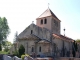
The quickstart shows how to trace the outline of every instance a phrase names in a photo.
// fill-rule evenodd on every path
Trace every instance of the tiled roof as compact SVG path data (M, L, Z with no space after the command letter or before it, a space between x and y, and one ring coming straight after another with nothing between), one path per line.
M68 37L62 35L54 34L52 35L56 38L57 38L68 41L72 41L73 43L74 40Z
M48 9L41 14L37 19L40 18L49 16L53 16L55 18L59 20L53 12L48 8Z

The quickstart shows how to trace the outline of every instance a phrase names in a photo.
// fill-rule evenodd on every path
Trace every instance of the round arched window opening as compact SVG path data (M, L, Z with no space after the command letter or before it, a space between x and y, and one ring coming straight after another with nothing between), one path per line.
M41 24L43 24L43 20L41 20Z
M34 52L34 47L32 47L31 52Z
M47 19L45 18L44 20L44 24L47 24Z
M33 30L31 30L31 35L33 32Z
M39 52L41 52L41 45L39 48Z

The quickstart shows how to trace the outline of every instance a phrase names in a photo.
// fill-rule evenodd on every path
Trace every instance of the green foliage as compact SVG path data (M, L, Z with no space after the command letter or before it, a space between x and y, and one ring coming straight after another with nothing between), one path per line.
M25 49L23 45L20 45L19 52L20 58L21 56L21 55L25 54Z
M30 57L28 54L24 54L26 55L21 55L22 60L24 60L24 58L25 56Z
M76 41L75 42L74 40L72 49L73 51L72 52L74 58L76 56L76 52L78 49L78 47Z
M8 41L2 41L2 44L4 47L8 46L6 47L12 46L12 43Z
M0 51L2 51L2 47L0 43Z
M76 42L80 42L80 39L77 39Z
M21 55L22 60L24 60L25 55Z
M9 51L9 48L5 48L4 51L7 52Z
M75 50L77 51L78 50L78 46L76 42L75 44Z
M13 40L14 44L17 40L18 34L17 30L14 36L14 42Z
M13 52L14 57L15 56L18 56L19 58L19 52L17 50Z
M7 19L5 17L1 18L0 16L0 42L6 39L8 35L10 32L9 27L7 21Z
M2 41L2 46L4 49L4 51L8 52L12 45L12 43L8 41Z
M0 51L0 54L8 54L10 52Z

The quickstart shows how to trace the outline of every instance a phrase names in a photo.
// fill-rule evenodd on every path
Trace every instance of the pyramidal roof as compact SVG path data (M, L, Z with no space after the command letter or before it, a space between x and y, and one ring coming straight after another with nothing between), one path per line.
M37 19L40 18L49 16L53 16L54 18L58 19L54 13L48 8L48 9L41 14Z

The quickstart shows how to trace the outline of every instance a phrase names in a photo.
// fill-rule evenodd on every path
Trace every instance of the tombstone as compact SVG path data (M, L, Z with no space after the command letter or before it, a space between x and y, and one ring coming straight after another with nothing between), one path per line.
M0 60L3 60L3 54L0 54Z
M70 57L73 57L72 50L70 50Z
M13 59L9 56L7 56L7 58L8 60L12 60Z
M66 54L68 58L69 56L70 58L70 52L68 50Z
M16 55L15 57L14 55L13 60L22 60L22 59L17 57Z
M76 57L79 58L79 52L77 50L76 54Z
M11 60L13 59L9 56L5 55L3 55L3 59L6 60Z
M31 57L26 56L25 55L24 60L35 60Z
M41 58L44 58L45 56L42 52L40 55Z
M37 56L36 53L32 53L32 57L35 58Z
M57 56L58 57L60 57L60 53L58 51Z
M3 55L3 59L6 60L7 60L7 55Z
M25 55L24 60L28 60L28 57L26 56Z
M34 60L32 57L28 57L28 60Z

